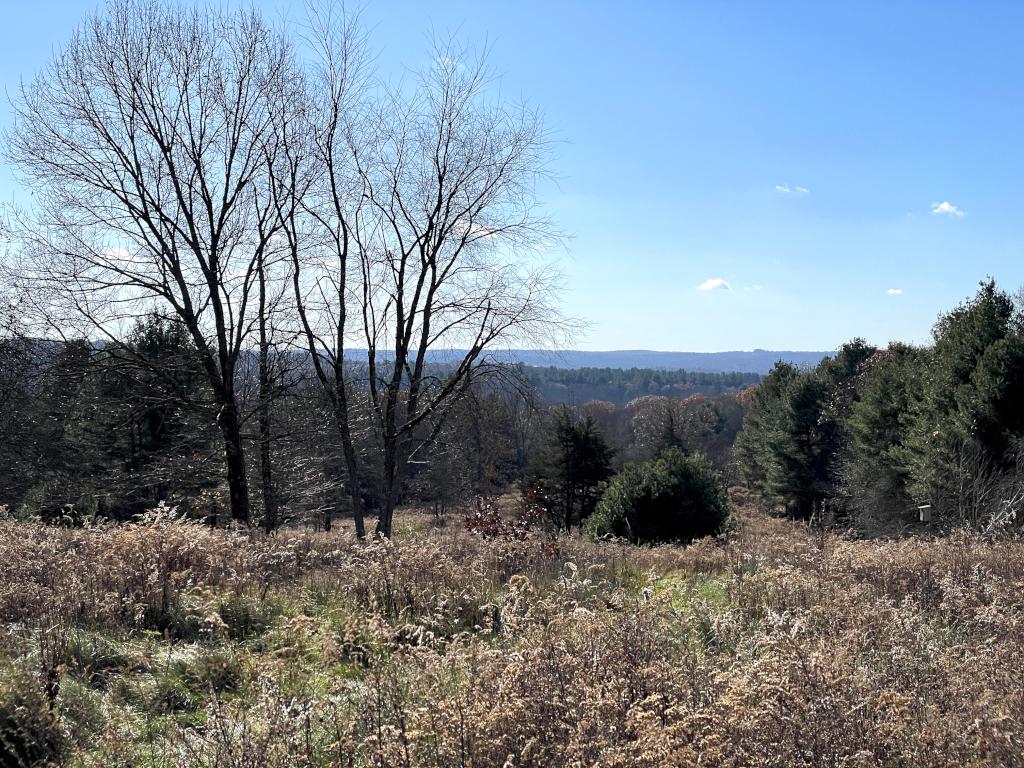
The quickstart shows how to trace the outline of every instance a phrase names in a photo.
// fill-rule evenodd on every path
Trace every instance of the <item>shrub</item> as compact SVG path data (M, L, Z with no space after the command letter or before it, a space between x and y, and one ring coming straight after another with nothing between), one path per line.
M20 674L8 668L3 668L0 673L0 765L32 767L59 764L67 746L66 740L36 681L26 675Z
M613 536L625 538L635 543L650 542L687 541L721 532L728 516L728 496L722 480L701 455L686 455L673 447L651 462L629 465L610 482L594 513L587 523L586 529L594 537Z
M612 473L611 462L614 453L591 413L578 418L566 406L554 410L554 417L550 425L548 438L526 468L525 487L537 491L545 501L542 507L554 528L570 531L574 522L580 523L591 515L600 495L602 485Z

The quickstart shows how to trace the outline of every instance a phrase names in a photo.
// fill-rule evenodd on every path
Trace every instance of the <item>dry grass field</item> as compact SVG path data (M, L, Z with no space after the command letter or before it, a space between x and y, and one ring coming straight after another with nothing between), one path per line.
M10 522L0 525L0 763L235 768L265 766L536 766L1002 766L1020 764L1024 750L1024 543L1017 540L984 541L962 535L936 540L857 541L741 508L728 539L680 547L639 548L538 535L487 540L464 531L458 517L439 528L415 512L399 518L395 542L358 543L346 536L281 531L277 536L214 530L155 517L146 524L73 530Z

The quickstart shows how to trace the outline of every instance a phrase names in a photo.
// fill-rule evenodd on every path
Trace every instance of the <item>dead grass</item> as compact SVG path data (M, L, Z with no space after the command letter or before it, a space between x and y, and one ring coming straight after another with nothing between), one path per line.
M997 766L1019 764L1024 741L1024 541L986 542L963 534L939 540L856 541L742 510L739 527L724 541L702 541L688 547L634 548L573 538L484 541L451 523L439 529L415 513L400 521L397 542L358 543L347 536L285 532L273 537L204 529L157 517L144 525L73 530L0 522L0 669L34 670L41 691L58 678L54 711L77 765L97 766L652 766Z

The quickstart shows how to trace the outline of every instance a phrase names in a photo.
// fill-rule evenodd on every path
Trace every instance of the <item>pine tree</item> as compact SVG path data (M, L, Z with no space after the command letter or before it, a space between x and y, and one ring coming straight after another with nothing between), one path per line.
M555 527L570 530L574 523L579 524L592 513L599 499L603 482L610 477L613 452L590 414L578 419L567 407L560 407L554 411L547 443L535 455L527 469L524 489L530 491L538 491L545 500L550 520Z
M911 424L911 409L920 396L924 370L930 358L930 351L895 342L886 349L877 352L866 361L856 382L857 400L852 404L847 424L848 439L844 470L844 486L848 501L854 510L862 515L890 517L903 513L912 505L909 494L910 474L902 455Z
M983 282L975 296L940 318L933 331L934 352L924 373L920 396L911 404L911 427L900 454L911 476L910 490L915 499L935 502L945 513L963 516L965 484L981 471L1000 471L1009 467L1014 458L1010 450L1014 438L1024 432L1024 343L1020 314L1011 296L997 288L994 279Z

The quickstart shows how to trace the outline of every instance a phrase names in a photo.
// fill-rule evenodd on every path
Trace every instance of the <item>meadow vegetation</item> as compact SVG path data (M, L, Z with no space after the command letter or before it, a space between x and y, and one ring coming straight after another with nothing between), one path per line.
M75 766L725 766L1012 765L1019 759L1024 723L1024 610L1023 545L1017 540L987 541L966 532L940 539L863 540L763 514L740 497L736 523L726 535L683 546L637 547L527 529L491 536L470 533L455 519L440 527L428 512L402 512L393 539L361 541L340 532L222 530L179 521L163 510L137 523L74 528L10 521L0 523L0 680L0 764L44 765L49 760Z

